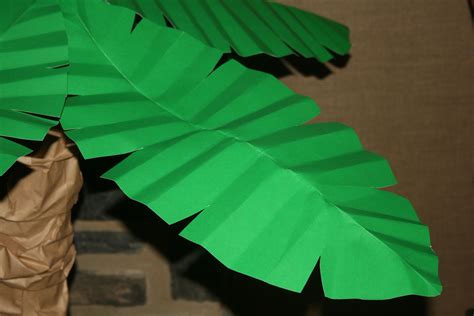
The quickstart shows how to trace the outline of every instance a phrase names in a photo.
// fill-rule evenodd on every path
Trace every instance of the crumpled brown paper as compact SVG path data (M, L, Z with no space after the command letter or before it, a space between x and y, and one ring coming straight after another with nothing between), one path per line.
M73 243L73 231L71 223L71 208L77 200L82 183L82 178L76 157L72 154L61 131L51 131L38 151L19 160L24 165L16 164L0 181L2 188L0 196L0 315L66 315L68 300L68 291L66 279L75 259L75 249Z

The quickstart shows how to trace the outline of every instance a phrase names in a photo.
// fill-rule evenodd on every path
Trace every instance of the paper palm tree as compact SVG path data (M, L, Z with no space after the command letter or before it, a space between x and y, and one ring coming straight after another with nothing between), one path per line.
M339 24L290 7L258 0L113 0L111 5L99 0L8 0L1 3L0 24L1 95L0 99L0 164L2 173L18 158L29 151L13 139L41 140L49 128L60 122L86 159L130 153L123 161L103 176L114 181L128 196L145 204L169 224L197 215L180 234L205 248L229 268L288 290L301 291L319 259L325 295L332 298L382 299L411 294L434 296L440 294L441 286L437 275L438 261L430 246L428 227L421 224L410 203L400 196L379 189L396 183L390 167L382 157L364 150L352 128L336 123L303 124L318 114L318 107L307 97L296 94L270 75L248 69L232 60L218 66L221 56L232 49L243 56L265 53L282 56L294 53L327 61L335 54L346 54L349 48L347 28ZM165 16L177 29L166 27ZM137 22L135 11L145 18Z

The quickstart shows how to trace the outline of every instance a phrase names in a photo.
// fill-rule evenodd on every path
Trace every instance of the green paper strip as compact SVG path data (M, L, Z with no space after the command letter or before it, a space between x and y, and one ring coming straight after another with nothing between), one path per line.
M4 174L15 162L18 158L27 154L31 151L27 148L7 139L0 137L0 175Z
M113 4L127 7L160 25L164 26L164 16L171 22L175 27L188 33L212 47L218 48L224 52L230 52L233 48L240 56L249 56L263 53L279 57L290 55L295 52L305 57L310 58L314 57L323 62L330 60L334 52L342 56L349 52L350 46L348 28L340 24L317 15L300 10L296 8L262 0L201 0L197 1L189 0L107 0Z
M50 127L56 125L57 121L38 117L30 114L38 114L53 117L59 117L63 108L67 85L66 68L54 69L68 63L67 48L67 41L62 14L56 0L4 0L0 5L0 136L4 136L32 140L42 140ZM30 150L2 138L0 145L0 175L19 157Z
M61 122L86 158L90 158L127 153L132 153L104 176L116 182L127 195L147 205L168 223L174 223L200 212L182 232L182 236L203 246L228 267L274 285L294 291L301 291L318 260L321 260L321 273L326 296L336 298L383 299L412 294L434 296L440 294L441 286L437 277L438 261L431 248L428 229L420 223L408 201L394 194L376 189L394 184L395 180L385 159L363 149L353 130L336 122L301 126L319 112L316 105L306 97L297 95L272 76L249 70L234 61L228 62L215 69L222 52L204 45L181 31L159 26L144 19L132 30L134 12L97 1L81 1L63 0L63 6L70 45L69 93L79 95L68 99Z

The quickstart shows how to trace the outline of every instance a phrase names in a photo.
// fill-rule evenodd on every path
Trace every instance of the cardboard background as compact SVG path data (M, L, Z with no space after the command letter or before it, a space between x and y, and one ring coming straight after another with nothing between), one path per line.
M433 246L440 258L440 276L445 288L441 296L427 301L428 315L464 315L468 309L474 308L474 200L473 122L474 80L474 39L468 1L426 0L360 0L356 1L338 0L285 0L280 2L313 11L341 22L350 27L353 46L351 56L344 68L330 66L332 72L322 80L310 74L297 73L281 79L298 92L312 97L320 105L322 112L317 121L341 121L355 128L366 147L386 157L390 162L400 184L392 189L411 200L423 222L429 225ZM310 70L317 65L308 63L301 68Z

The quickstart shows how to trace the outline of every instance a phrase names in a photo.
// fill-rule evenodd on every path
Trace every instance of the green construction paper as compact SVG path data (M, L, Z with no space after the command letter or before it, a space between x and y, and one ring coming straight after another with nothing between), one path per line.
M62 111L65 96L67 92L67 81L66 68L56 68L68 63L67 48L67 39L61 11L58 3L54 0L6 0L1 2L0 17L0 136L32 140L42 140L50 127L57 124L56 120L42 118L31 114L36 114L53 117L59 117ZM10 165L20 156L30 151L9 140L0 137L0 174L7 170Z
M27 154L31 151L31 150L12 141L0 137L0 174L4 174L15 162L18 158Z
M365 151L353 129L338 123L303 124L319 113L318 107L309 99L296 94L270 75L247 69L233 60L216 67L223 51L208 46L182 31L161 26L144 19L132 30L135 12L96 1L61 0L69 43L70 66L68 80L68 93L76 96L67 99L61 122L86 158L132 153L103 176L115 181L128 196L145 204L170 224L198 214L180 234L205 248L229 268L288 290L301 291L319 259L321 263L322 282L327 297L338 298L384 299L411 294L434 296L441 292L438 276L438 259L431 249L428 228L421 224L409 202L400 196L377 189L395 184L395 179L386 161L378 155Z
M350 45L348 28L340 24L317 15L300 10L296 8L263 0L234 0L230 1L210 0L191 1L187 0L107 0L113 4L127 7L164 27L164 16L176 27L199 39L208 45L219 49L225 52L230 52L233 48L240 56L249 56L263 53L279 57L290 55L295 52L307 58L315 57L324 62L333 58L333 52L342 55L349 53Z

